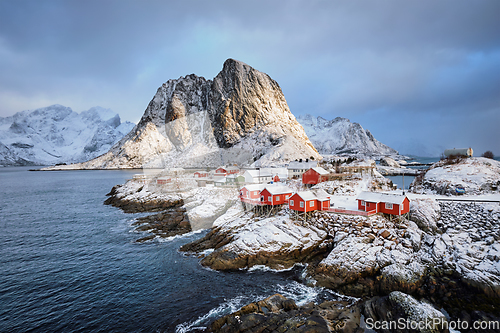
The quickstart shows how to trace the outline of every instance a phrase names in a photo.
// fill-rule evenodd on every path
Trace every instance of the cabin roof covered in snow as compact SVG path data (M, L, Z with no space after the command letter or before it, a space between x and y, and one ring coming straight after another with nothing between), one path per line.
M310 191L303 191L295 193L305 201L316 200L317 198L315 194Z
M405 195L393 194L380 193L374 192L369 192L363 191L365 192L361 192L357 198L357 200L361 200L365 201L378 203L380 202L398 204L398 205L402 204L404 200L406 197Z
M266 171L254 170L247 170L248 174L250 174L253 178L264 177L271 177L274 176L270 173Z
M291 169L309 169L317 166L317 161L312 161L304 162L306 161L301 162L297 161L290 161L288 167L286 168Z
M272 186L266 186L265 189L270 193L273 195L290 193L294 192L292 190L292 189L287 186L280 185L274 186L270 185Z
M317 189L313 191L313 192L318 200L321 201L326 201L330 200L330 196L325 190L321 189Z
M310 168L312 169L318 173L318 174L323 175L328 175L329 173L328 171L321 167L312 167L314 168Z
M260 191L264 189L265 185L266 184L250 184L252 185L247 185L243 186L240 190L243 190L241 189L245 188L249 191L253 191L258 190Z

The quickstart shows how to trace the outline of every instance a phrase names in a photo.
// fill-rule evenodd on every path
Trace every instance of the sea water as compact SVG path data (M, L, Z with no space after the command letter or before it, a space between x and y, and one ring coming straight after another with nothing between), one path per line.
M72 171L30 172L27 167L0 168L0 332L189 332L205 326L217 317L237 310L245 304L262 299L275 293L290 297L300 304L325 299L338 299L343 297L322 288L307 287L302 279L303 267L298 266L291 270L280 272L258 269L234 272L219 272L203 268L196 257L183 254L178 251L180 246L203 236L204 232L190 234L164 242L153 241L142 244L133 243L139 236L131 226L138 214L124 214L120 209L102 204L113 185L125 183L136 171Z

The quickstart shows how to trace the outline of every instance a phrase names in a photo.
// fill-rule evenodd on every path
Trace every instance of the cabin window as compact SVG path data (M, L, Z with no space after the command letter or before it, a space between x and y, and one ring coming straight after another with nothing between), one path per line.
M258 193L258 191L254 191L254 193L252 194L257 195Z
M314 205L314 201L310 201L310 207L313 207Z
M285 200L288 199L289 199L289 195L285 195Z
M294 201L292 200L290 200L290 206L294 206Z
M270 196L268 196L268 201L271 202L272 201L272 197Z
M280 200L280 196L276 196L276 201L279 201Z
M361 206L365 206L366 202L365 204L365 201L362 200L361 202Z
M393 209L393 204L391 203L385 203L385 208L391 210Z
M300 203L300 207L303 208L304 207L304 203L302 200Z

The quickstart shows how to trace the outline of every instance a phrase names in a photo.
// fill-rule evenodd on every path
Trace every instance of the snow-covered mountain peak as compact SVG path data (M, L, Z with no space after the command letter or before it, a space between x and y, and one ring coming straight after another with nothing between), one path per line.
M118 168L212 166L228 163L250 164L254 162L259 165L274 164L283 164L298 158L321 158L307 137L303 129L290 111L279 85L267 75L240 61L227 59L220 73L211 81L193 74L169 80L160 86L150 102L137 126L103 157L73 167L78 168Z
M393 155L398 155L397 151L377 141L369 130L365 130L359 123L351 123L349 119L340 117L331 120L327 120L321 117L315 117L308 114L297 117L304 128L307 135L321 154L331 155L340 154L352 154L376 156Z
M74 112L71 108L57 104L46 107L19 112L10 117L0 118L0 165L43 165L82 161L98 156L106 151L133 128L134 124L127 122L121 123L119 115L110 110L99 107L94 107L79 114Z

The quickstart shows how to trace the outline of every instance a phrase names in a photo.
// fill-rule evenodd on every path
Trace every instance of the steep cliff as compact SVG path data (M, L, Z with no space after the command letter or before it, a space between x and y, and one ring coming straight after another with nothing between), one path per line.
M233 163L262 165L281 164L300 158L321 158L307 137L302 127L290 111L279 85L267 75L237 60L227 59L222 70L212 81L192 74L175 80L169 80L160 87L146 109L142 118L136 127L107 153L93 160L70 167L87 169L102 168L125 168L202 167Z

